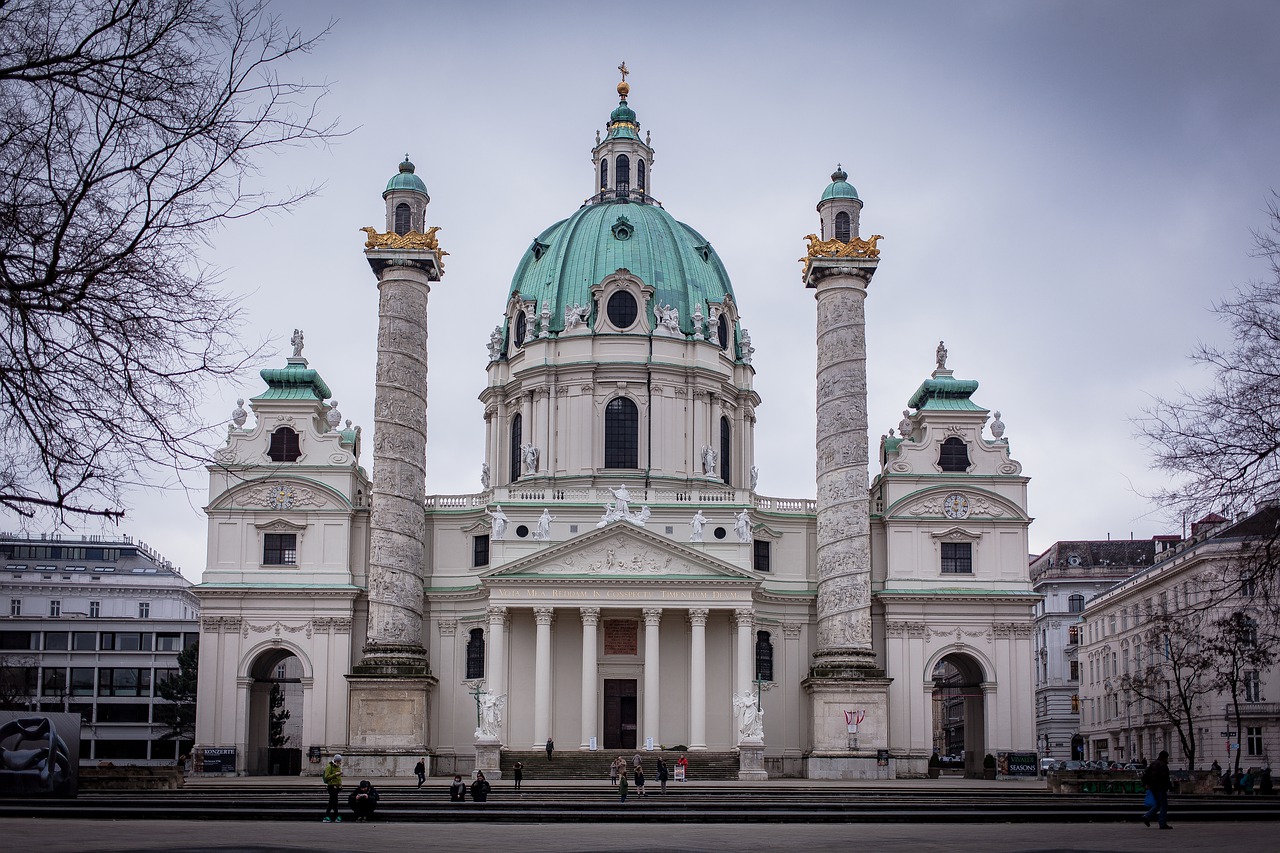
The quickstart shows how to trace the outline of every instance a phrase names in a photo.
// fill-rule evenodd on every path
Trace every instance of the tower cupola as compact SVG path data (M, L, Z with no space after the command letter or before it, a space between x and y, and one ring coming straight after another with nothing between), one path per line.
M640 124L635 112L628 103L630 85L625 81L629 72L624 61L618 68L623 78L617 86L620 103L610 114L603 141L598 134L593 154L595 189L588 203L628 200L641 203L656 203L651 194L651 171L654 159L653 150L648 143L648 133L643 141L639 135Z
M838 163L836 171L831 174L831 182L824 191L817 205L817 211L821 214L822 240L830 240L834 239L846 242L859 237L859 220L862 203L855 188L847 181L848 175Z
M402 235L414 231L421 233L425 231L426 208L430 201L425 183L415 173L415 167L406 153L404 161L399 164L398 173L389 180L383 195L386 206L386 231Z

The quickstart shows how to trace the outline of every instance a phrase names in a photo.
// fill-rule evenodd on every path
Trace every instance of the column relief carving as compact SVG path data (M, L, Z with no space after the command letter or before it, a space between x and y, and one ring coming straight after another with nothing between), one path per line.
M454 636L456 633L458 622L456 619L441 619L439 622L439 631L442 636Z

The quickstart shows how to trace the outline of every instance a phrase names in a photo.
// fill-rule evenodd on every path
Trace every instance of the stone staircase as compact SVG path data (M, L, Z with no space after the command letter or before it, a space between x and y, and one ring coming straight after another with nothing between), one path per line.
M635 750L602 750L595 752L556 750L549 762L544 751L512 751L504 750L501 754L500 767L503 781L512 779L512 767L517 760L523 763L523 779L528 780L597 780L604 784L608 784L610 763L619 755L623 757L630 772ZM737 779L739 760L737 752L680 752L655 750L641 753L647 785L657 784L656 773L657 759L661 757L666 762L673 781L676 761L683 753L688 760L688 781L728 781Z

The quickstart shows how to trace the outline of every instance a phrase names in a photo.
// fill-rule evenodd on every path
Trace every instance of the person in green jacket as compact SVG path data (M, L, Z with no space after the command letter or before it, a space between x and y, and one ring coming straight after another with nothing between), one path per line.
M341 822L342 819L338 811L338 798L342 783L342 767L343 757L339 754L335 754L323 771L322 779L328 791L328 805L322 822Z
M627 797L628 789L628 780L625 770L619 774L618 789L620 796L620 802L625 802Z

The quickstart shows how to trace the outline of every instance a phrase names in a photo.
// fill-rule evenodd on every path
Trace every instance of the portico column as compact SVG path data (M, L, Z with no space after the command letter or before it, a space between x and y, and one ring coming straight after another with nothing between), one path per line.
M582 632L581 731L580 749L589 750L591 738L596 735L597 711L597 628L601 608L581 608Z
M486 656L487 669L486 680L488 691L495 695L502 695L505 691L506 644L505 625L508 610L504 607L491 607L487 610L489 630L489 652Z
M542 747L550 734L551 708L551 627L554 616L554 609L550 607L536 607L534 611L536 627L534 725L534 748Z
M645 645L644 678L645 691L644 706L644 733L646 739L651 738L655 744L660 743L659 732L660 703L659 698L659 630L662 612L661 608L646 608L643 612L645 623Z
M734 611L737 624L737 662L735 688L735 693L741 694L752 689L753 676L752 667L753 658L752 645L753 611L749 609L739 609Z
M706 750L706 659L705 628L709 611L705 609L692 609L687 612L691 628L691 647L689 701L689 747L691 751Z

